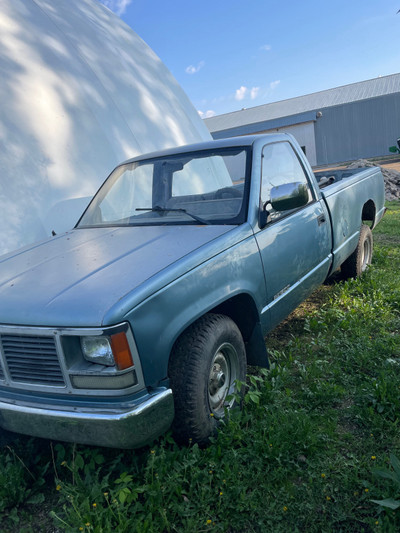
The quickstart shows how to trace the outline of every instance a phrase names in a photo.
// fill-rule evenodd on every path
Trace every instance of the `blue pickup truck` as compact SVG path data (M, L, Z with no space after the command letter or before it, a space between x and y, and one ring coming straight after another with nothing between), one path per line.
M340 268L345 277L357 277L371 262L373 244L371 231L384 214L384 182L379 168L315 174L292 135L280 134L243 137L202 143L140 156L119 165L100 188L74 229L0 258L0 425L4 430L54 439L121 448L140 447L172 427L176 441L206 444L232 400L237 380L245 380L246 364L269 366L264 337L332 273Z

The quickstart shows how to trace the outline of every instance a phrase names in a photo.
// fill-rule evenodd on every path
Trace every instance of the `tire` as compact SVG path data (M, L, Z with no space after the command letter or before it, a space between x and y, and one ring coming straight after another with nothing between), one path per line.
M244 381L246 374L246 359L244 342L237 326L229 317L210 313L199 319L184 332L174 345L169 364L169 376L174 398L175 416L172 428L175 440L180 444L191 442L204 446L209 443L209 438L215 434L219 421L224 417L225 409L233 406L235 400L226 401L226 397L236 392L236 380Z
M343 279L356 278L360 276L366 271L372 260L373 250L373 239L371 229L366 225L362 225L361 228L358 244L356 249L342 265L341 270Z

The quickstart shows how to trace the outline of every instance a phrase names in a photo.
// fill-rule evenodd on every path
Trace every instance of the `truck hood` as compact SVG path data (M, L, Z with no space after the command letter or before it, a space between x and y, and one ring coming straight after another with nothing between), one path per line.
M188 254L232 229L232 226L188 226L160 226L78 229L0 258L0 323L5 324L64 327L97 326L102 325L103 318L107 311L121 299L150 278Z

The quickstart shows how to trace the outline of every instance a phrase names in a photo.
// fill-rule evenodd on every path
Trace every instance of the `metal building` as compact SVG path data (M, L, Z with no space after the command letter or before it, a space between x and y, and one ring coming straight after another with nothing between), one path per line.
M206 124L214 138L219 138L258 133L285 132L293 134L305 152L312 165L322 165L369 157L389 155L388 147L395 144L396 140L400 135L400 73L398 73L277 102L267 104L205 119Z

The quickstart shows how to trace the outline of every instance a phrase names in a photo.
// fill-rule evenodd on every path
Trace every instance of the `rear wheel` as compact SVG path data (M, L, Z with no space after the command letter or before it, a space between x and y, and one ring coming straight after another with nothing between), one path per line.
M345 262L341 266L342 277L345 279L360 277L366 270L371 263L373 252L373 239L371 229L366 225L362 225L359 238L358 244L356 249Z
M199 319L183 333L176 343L172 352L169 367L170 384L174 394L175 416L173 427L174 438L180 443L196 442L200 445L206 445L210 437L215 433L219 420L224 417L225 409L233 406L235 400L229 397L237 392L236 381L244 381L246 372L246 360L244 343L240 331L236 325L229 317L210 313Z

